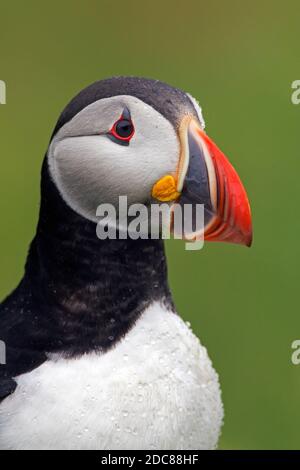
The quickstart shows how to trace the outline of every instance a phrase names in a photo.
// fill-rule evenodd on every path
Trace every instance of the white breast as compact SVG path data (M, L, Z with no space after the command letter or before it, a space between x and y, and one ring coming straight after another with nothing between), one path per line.
M15 393L0 405L0 449L94 449L98 450L177 449L211 449L216 447L223 418L223 411L217 375L212 366L205 349L184 322L175 314L165 310L160 304L156 303L147 309L135 326L115 348L104 354L89 354L77 359L68 360L54 357L30 373L17 377L18 387Z

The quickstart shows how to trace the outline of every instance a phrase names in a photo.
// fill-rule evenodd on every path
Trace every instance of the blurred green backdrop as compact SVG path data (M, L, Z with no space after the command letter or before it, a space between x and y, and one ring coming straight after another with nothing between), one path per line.
M185 252L182 242L168 242L170 280L179 312L189 321L206 346L220 375L226 414L220 447L224 449L300 448L299 424L300 418L300 368L291 364L291 341L300 338L299 286L299 254L298 231L300 227L298 183L300 170L299 139L300 107L291 104L291 82L300 78L299 55L299 21L300 5L298 1L237 0L185 1L84 1L18 2L1 1L0 54L0 79L7 83L7 105L0 107L0 212L0 299L4 298L20 279L29 242L34 234L38 211L40 166L52 129L61 110L72 96L89 83L108 76L126 74L157 78L184 89L198 98L204 110L208 132L234 163L249 193L254 219L254 244L251 249L223 244L207 244L201 252Z

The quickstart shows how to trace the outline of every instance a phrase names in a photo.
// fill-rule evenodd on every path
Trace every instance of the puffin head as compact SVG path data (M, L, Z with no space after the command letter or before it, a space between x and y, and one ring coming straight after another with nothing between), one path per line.
M173 207L179 204L204 204L204 239L214 241L226 241L250 246L252 237L250 208L245 190L236 172L224 155L204 131L204 123L200 107L189 94L158 81L132 77L117 77L96 82L79 93L64 110L55 128L48 151L47 159L51 177L65 203L80 216L92 222L97 222L97 209L100 204L111 204L117 208L120 196L126 196L129 204L138 204L166 203ZM192 235L197 238L196 232Z

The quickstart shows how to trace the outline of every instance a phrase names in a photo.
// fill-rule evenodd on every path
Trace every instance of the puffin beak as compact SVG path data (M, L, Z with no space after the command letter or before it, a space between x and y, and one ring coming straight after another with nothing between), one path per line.
M250 206L246 192L236 171L222 152L201 128L193 117L187 116L182 121L179 131L182 150L177 174L174 179L176 186L173 190L172 196L174 203L183 206L189 203L193 208L192 214L194 218L194 210L197 204L204 204L204 240L228 242L250 246L252 241L252 227ZM195 231L188 234L188 240L198 240L199 232ZM194 220L190 226L194 229ZM155 184L160 188L159 182ZM166 187L163 191L166 195ZM203 237L203 227L201 236Z

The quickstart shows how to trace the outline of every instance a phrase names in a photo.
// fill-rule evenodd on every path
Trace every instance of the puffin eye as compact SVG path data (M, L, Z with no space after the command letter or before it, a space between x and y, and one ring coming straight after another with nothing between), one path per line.
M133 126L132 122L124 119L121 119L121 120L117 122L115 127L115 131L119 138L124 138L126 139L131 138L131 137L133 133Z
M117 143L128 145L130 141L134 134L135 129L133 124L130 118L128 118L123 115L122 115L119 120L115 122L112 128L109 133L109 135L115 139L113 140L118 142Z

